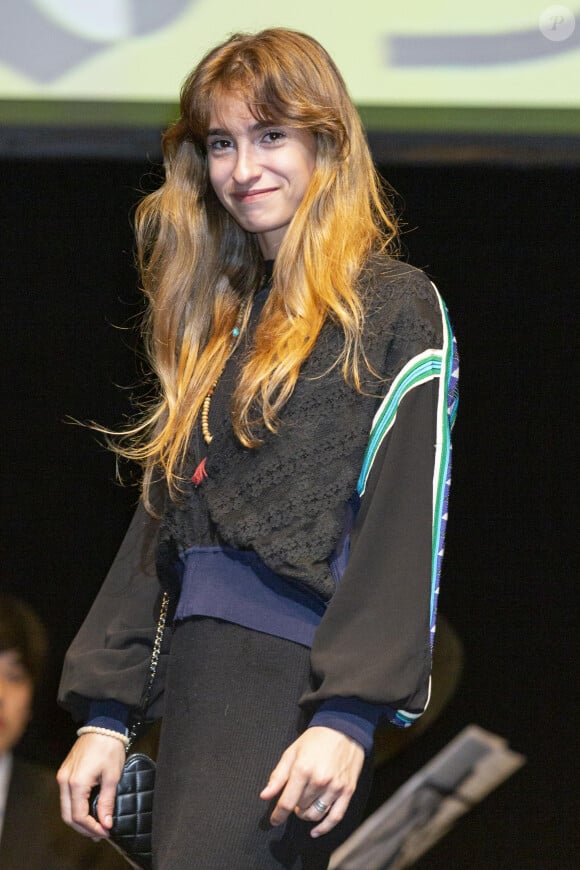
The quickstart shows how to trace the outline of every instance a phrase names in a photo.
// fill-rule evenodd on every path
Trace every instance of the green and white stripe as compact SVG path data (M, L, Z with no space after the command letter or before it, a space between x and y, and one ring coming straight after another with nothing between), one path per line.
M433 511L432 535L430 608L430 637L432 645L434 635L439 582L447 517L447 505L450 481L451 455L451 445L450 434L457 408L456 387L458 373L456 369L456 348L445 305L435 287L440 309L443 329L443 340L441 349L428 349L410 359L393 381L374 418L357 487L358 494L362 498L375 459L383 441L395 423L401 402L413 389L435 378L439 378L432 499ZM411 724L420 715L401 710L392 711L391 722L404 727Z

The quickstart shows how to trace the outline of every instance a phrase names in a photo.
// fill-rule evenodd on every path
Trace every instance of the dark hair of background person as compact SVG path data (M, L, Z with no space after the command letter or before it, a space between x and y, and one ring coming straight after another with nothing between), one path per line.
M47 633L42 623L32 608L23 601L12 596L0 594L0 653L12 650L16 650L36 689L44 673L47 659L48 645Z

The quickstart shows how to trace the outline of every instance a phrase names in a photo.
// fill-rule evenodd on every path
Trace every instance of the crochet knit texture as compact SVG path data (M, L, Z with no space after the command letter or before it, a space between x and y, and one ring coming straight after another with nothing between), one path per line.
M212 421L213 440L207 451L207 478L199 489L192 486L178 503L170 504L165 514L161 542L174 551L217 542L226 547L253 550L270 569L293 580L325 600L331 599L335 586L329 561L343 530L347 503L354 493L375 412L392 379L413 356L430 347L442 346L440 312L433 287L423 272L384 256L373 257L359 280L365 307L364 352L374 374L365 369L362 394L345 382L340 365L335 365L343 344L343 333L331 322L325 323L313 352L303 366L292 396L283 409L278 433L260 432L264 442L255 450L243 447L235 436L227 407L240 358L230 360L218 389L223 391L220 418ZM198 438L192 438L187 471L189 476L199 462Z

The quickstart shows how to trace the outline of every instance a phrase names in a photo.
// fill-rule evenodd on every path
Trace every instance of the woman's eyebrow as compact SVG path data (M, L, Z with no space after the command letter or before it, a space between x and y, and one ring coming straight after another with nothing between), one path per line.
M250 132L257 132L263 129L271 127L276 122L270 121L255 121L257 122L250 127ZM207 132L206 136L212 136L216 135L229 136L231 135L230 131L224 128L210 128Z

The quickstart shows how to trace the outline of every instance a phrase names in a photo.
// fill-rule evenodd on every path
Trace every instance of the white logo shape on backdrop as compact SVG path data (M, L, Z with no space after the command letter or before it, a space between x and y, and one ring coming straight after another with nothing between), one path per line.
M3 20L0 32L0 61L13 67L16 71L42 83L50 83L90 57L123 40L161 30L183 13L196 0L92 0L11 0L3 13Z

